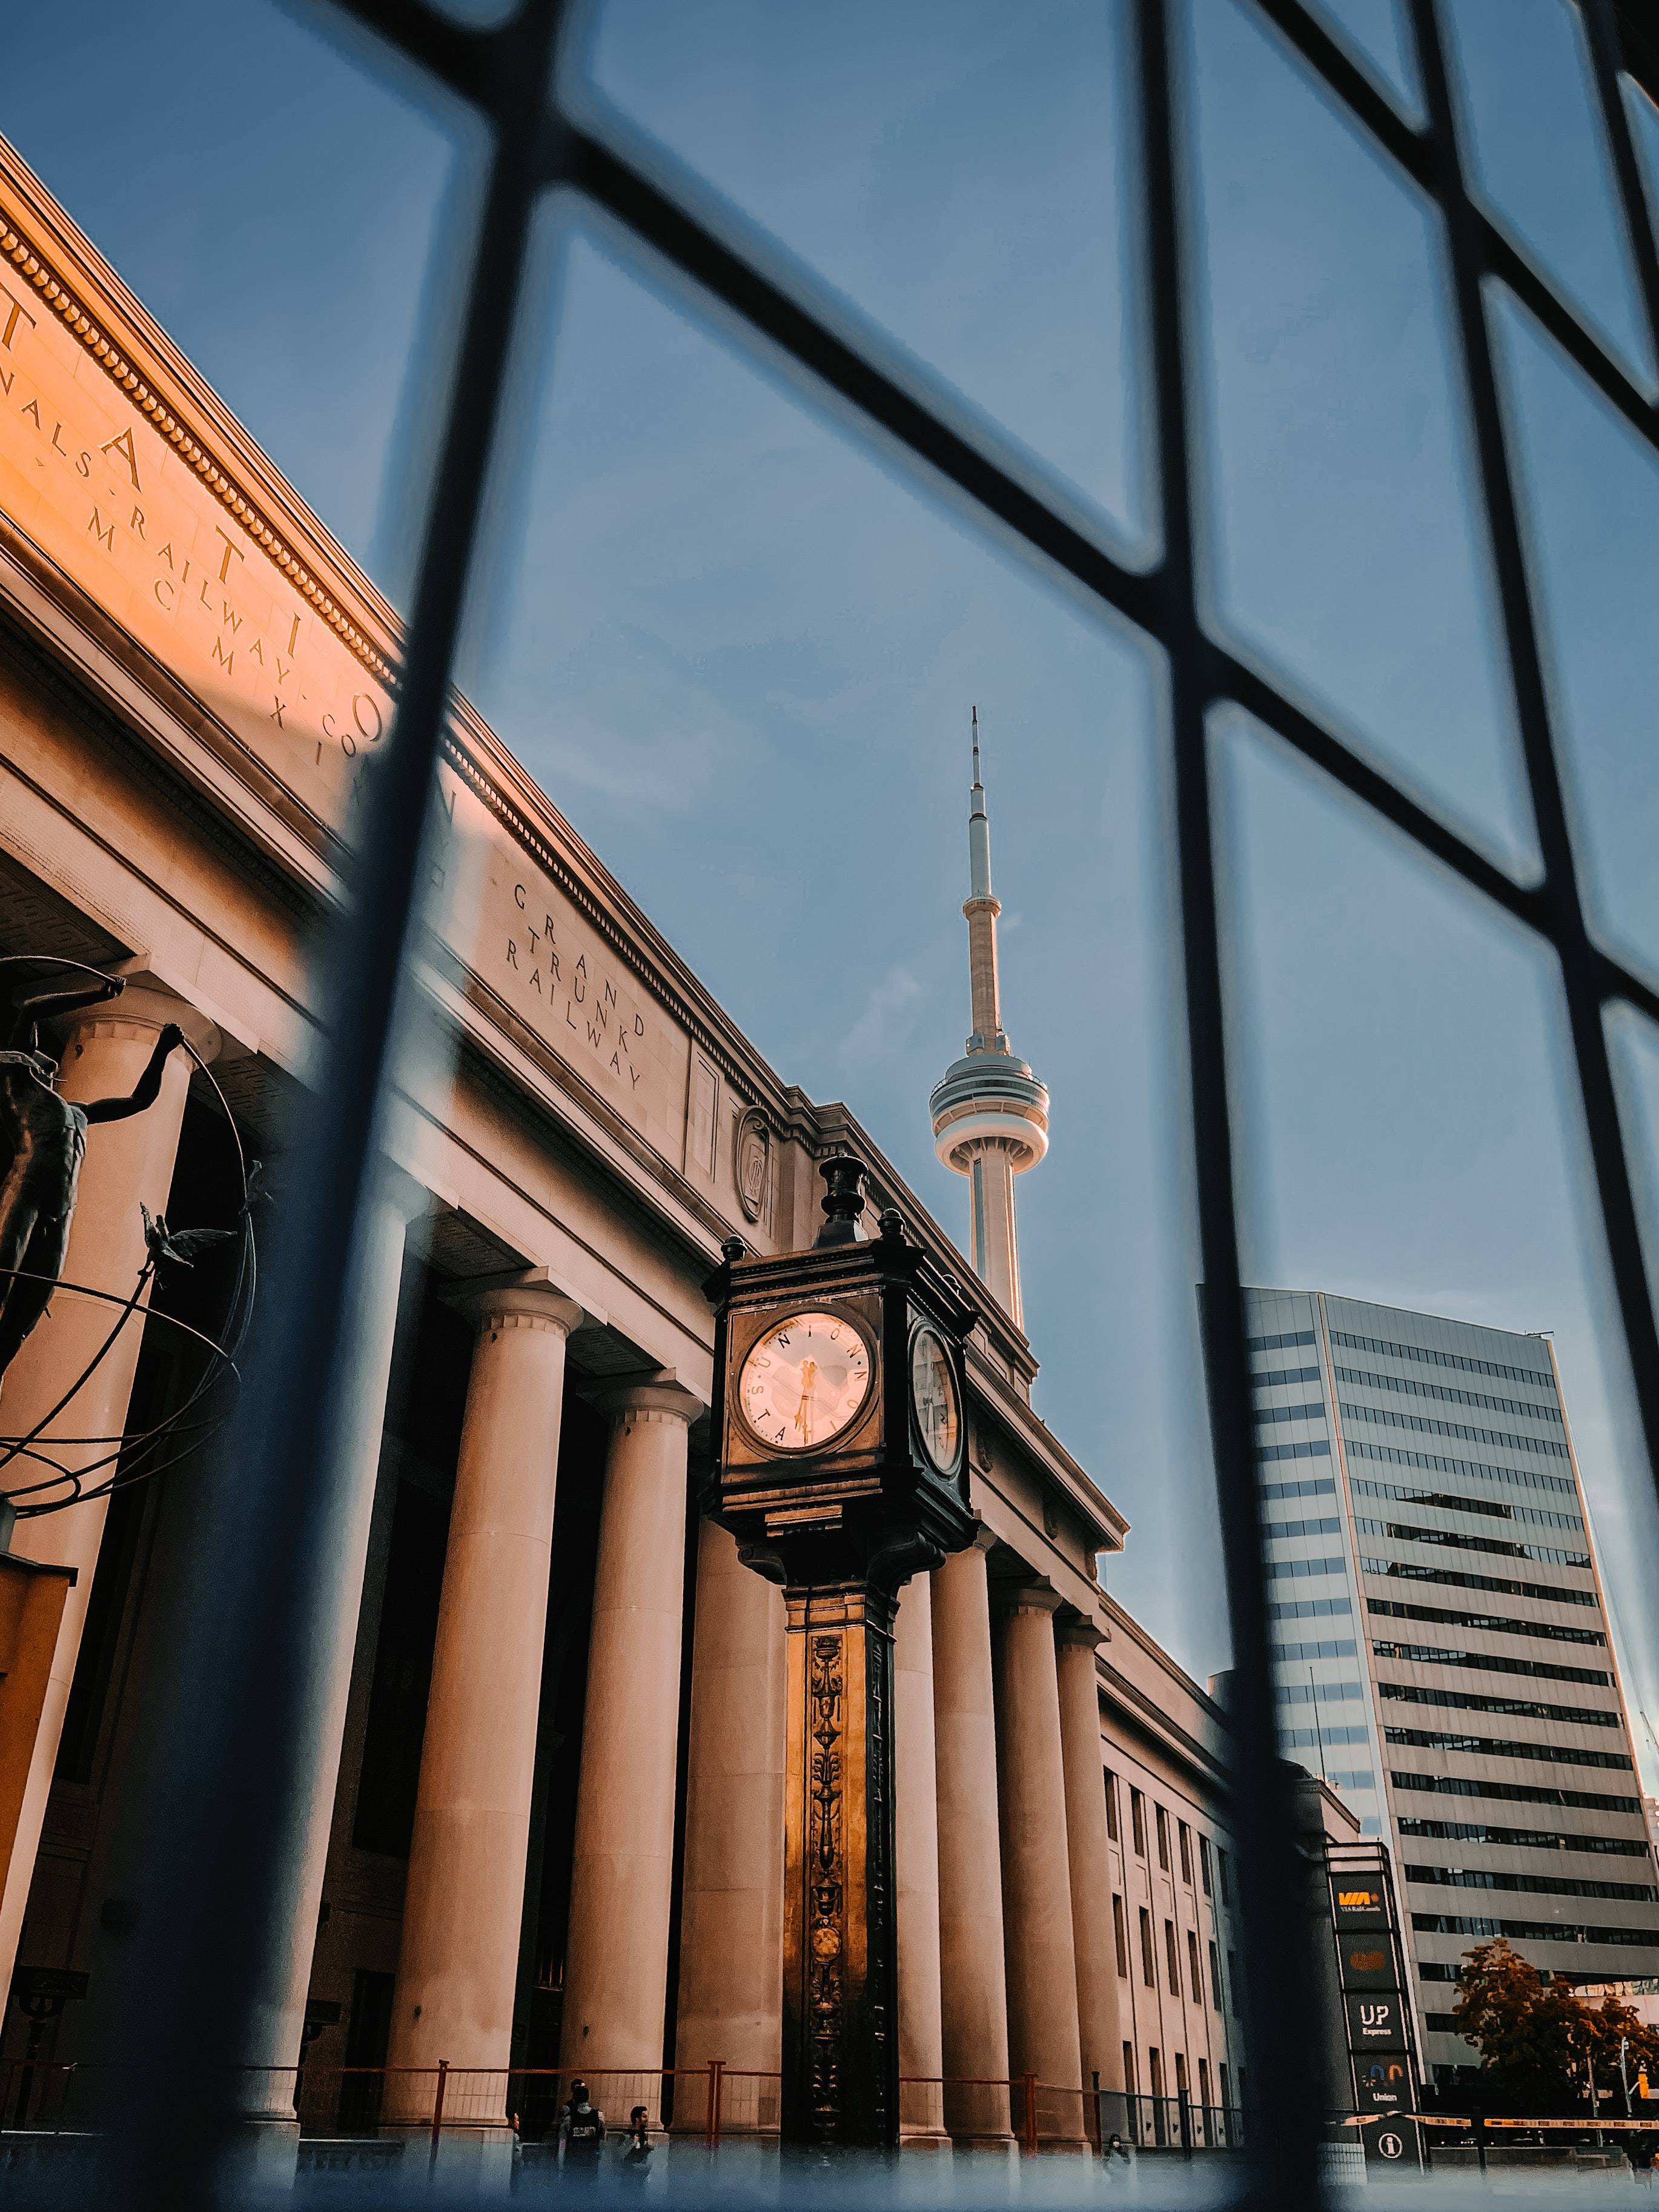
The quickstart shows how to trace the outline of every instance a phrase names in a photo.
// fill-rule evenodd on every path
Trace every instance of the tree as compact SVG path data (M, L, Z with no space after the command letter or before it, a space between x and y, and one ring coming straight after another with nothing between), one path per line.
M1620 2039L1627 2039L1626 2064L1632 2083L1643 2066L1659 2079L1659 2032L1644 2025L1629 2006L1610 1995L1596 2008L1586 2004L1566 1980L1542 1975L1503 1938L1471 1948L1458 1971L1459 1995L1452 2013L1460 2033L1480 2051L1482 2077L1498 2100L1523 2113L1566 2117L1588 2109L1587 2059L1592 2066L1598 2090L1618 2087ZM1613 2116L1622 2117L1622 2099L1612 2106Z

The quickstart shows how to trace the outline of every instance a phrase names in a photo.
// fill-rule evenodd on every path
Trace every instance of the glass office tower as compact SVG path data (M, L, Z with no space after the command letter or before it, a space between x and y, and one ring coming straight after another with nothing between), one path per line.
M1585 1982L1659 1973L1659 1889L1559 1381L1547 1340L1314 1292L1247 1292L1281 1726L1290 1755L1326 1778L1395 1856L1426 2065L1438 2076L1474 2058L1450 2021L1457 1963L1471 1945L1501 1934L1539 1967Z

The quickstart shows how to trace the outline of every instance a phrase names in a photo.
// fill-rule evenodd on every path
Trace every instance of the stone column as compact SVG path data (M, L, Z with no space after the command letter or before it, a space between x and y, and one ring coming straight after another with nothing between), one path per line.
M169 1057L156 1103L142 1114L89 1130L63 1279L124 1297L131 1295L144 1260L143 1205L154 1217L166 1212L192 1064L182 1048ZM106 1516L106 1502L97 1500L17 1524L12 1549L22 1557L74 1568L77 1576L64 1607L0 1906L0 1986L9 1989ZM76 1103L130 1093L148 1060L162 1026L175 1022L205 1060L216 1054L220 1038L213 1024L173 995L147 984L135 984L70 1029L61 1062L60 1090ZM26 1435L63 1397L109 1335L116 1310L104 1300L80 1297L63 1288L16 1358L0 1392L0 1430L11 1436ZM87 1382L46 1425L40 1446L61 1464L88 1468L106 1455L104 1446L54 1443L54 1438L119 1437L124 1430L143 1330L136 1316L125 1325ZM10 1462L0 1481L13 1489L51 1470L21 1455ZM89 1477L95 1483L114 1471L106 1465Z
M939 2077L944 2074L941 1974L938 1805L935 1734L931 1586L927 1575L917 1575L900 1590L894 1643L895 1841L901 2140L914 2145L948 2145Z
M545 1282L527 1278L480 1291L469 1301L479 1324L459 1450L423 1747L389 2049L393 2068L505 2069L509 2063L538 1717L566 1340L582 1310ZM389 2076L386 2119L416 2124L431 2111L433 2075ZM507 2142L503 2081L468 2100L465 2118Z
M705 2100L690 2077L717 2058L735 2073L778 2075L781 2068L785 1692L784 1610L782 1589L741 1562L735 1537L712 1520L699 1529L690 1712L675 2051L675 2128L690 2133L706 2125ZM734 2127L777 2123L777 2083L734 2082L723 2100L723 2113Z
M1075 1617L1059 1626L1058 1685L1082 2080L1087 2088L1097 2072L1103 2089L1123 2089L1118 1983L1111 1905L1111 1887L1107 1838L1096 1655L1102 1637L1094 1621Z
M948 1559L930 1577L937 1792L942 2052L947 2080L1005 2084L1009 2074L997 1800L996 1734L985 1554L996 1540L984 1528L973 1546ZM1008 2092L1002 2087L946 2089L945 2123L957 2142L1006 2145L1010 2142Z
M1003 1599L997 1683L997 1755L1010 2055L1015 2075L1033 2075L1047 2089L1072 2094L1038 2100L1038 2120L1044 2135L1062 2142L1081 2140L1082 2124L1076 1972L1054 1623L1059 1596L1044 1583L1016 1586Z
M690 1393L669 1381L625 1386L608 1399L615 1420L604 1480L574 1842L560 2063L586 2076L662 2066L674 1842L689 1422L702 1408ZM627 2094L657 2112L655 2083Z

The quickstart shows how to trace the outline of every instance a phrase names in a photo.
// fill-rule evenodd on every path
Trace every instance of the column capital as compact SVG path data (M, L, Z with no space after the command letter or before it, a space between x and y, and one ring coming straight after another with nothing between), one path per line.
M1077 1647L1095 1650L1107 1639L1106 1633L1097 1621L1092 1618L1068 1609L1057 1618L1057 1636L1062 1647Z
M996 1592L999 1609L1007 1616L1032 1613L1051 1617L1057 1613L1064 1601L1050 1584L1038 1577L1029 1581L1002 1586Z
M61 1031L65 1048L96 1036L157 1033L169 1023L175 1023L202 1060L211 1062L219 1053L222 1038L215 1023L187 1001L146 975L126 982L120 994L64 1022Z
M596 1401L617 1423L651 1415L680 1420L689 1425L705 1410L703 1401L675 1380L672 1370L663 1370L640 1377L619 1381L596 1394Z
M512 1271L463 1282L445 1294L445 1302L469 1316L481 1330L501 1322L552 1330L567 1337L588 1319L584 1309L552 1283L545 1268Z
M962 1549L977 1551L983 1555L988 1555L1000 1540L996 1533L981 1519L977 1521L968 1544Z

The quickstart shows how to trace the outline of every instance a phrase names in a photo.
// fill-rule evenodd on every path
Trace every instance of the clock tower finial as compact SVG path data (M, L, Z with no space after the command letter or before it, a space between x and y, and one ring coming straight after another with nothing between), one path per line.
M971 710L972 774L969 820L970 895L962 909L968 926L972 1027L963 1058L953 1064L930 1096L935 1149L942 1164L968 1178L971 1188L970 1255L973 1267L1018 1326L1022 1324L1013 1178L1040 1161L1047 1147L1049 1094L1026 1063L1014 1056L1002 1025L996 935L1001 907L992 890L989 817L982 775L977 705Z

